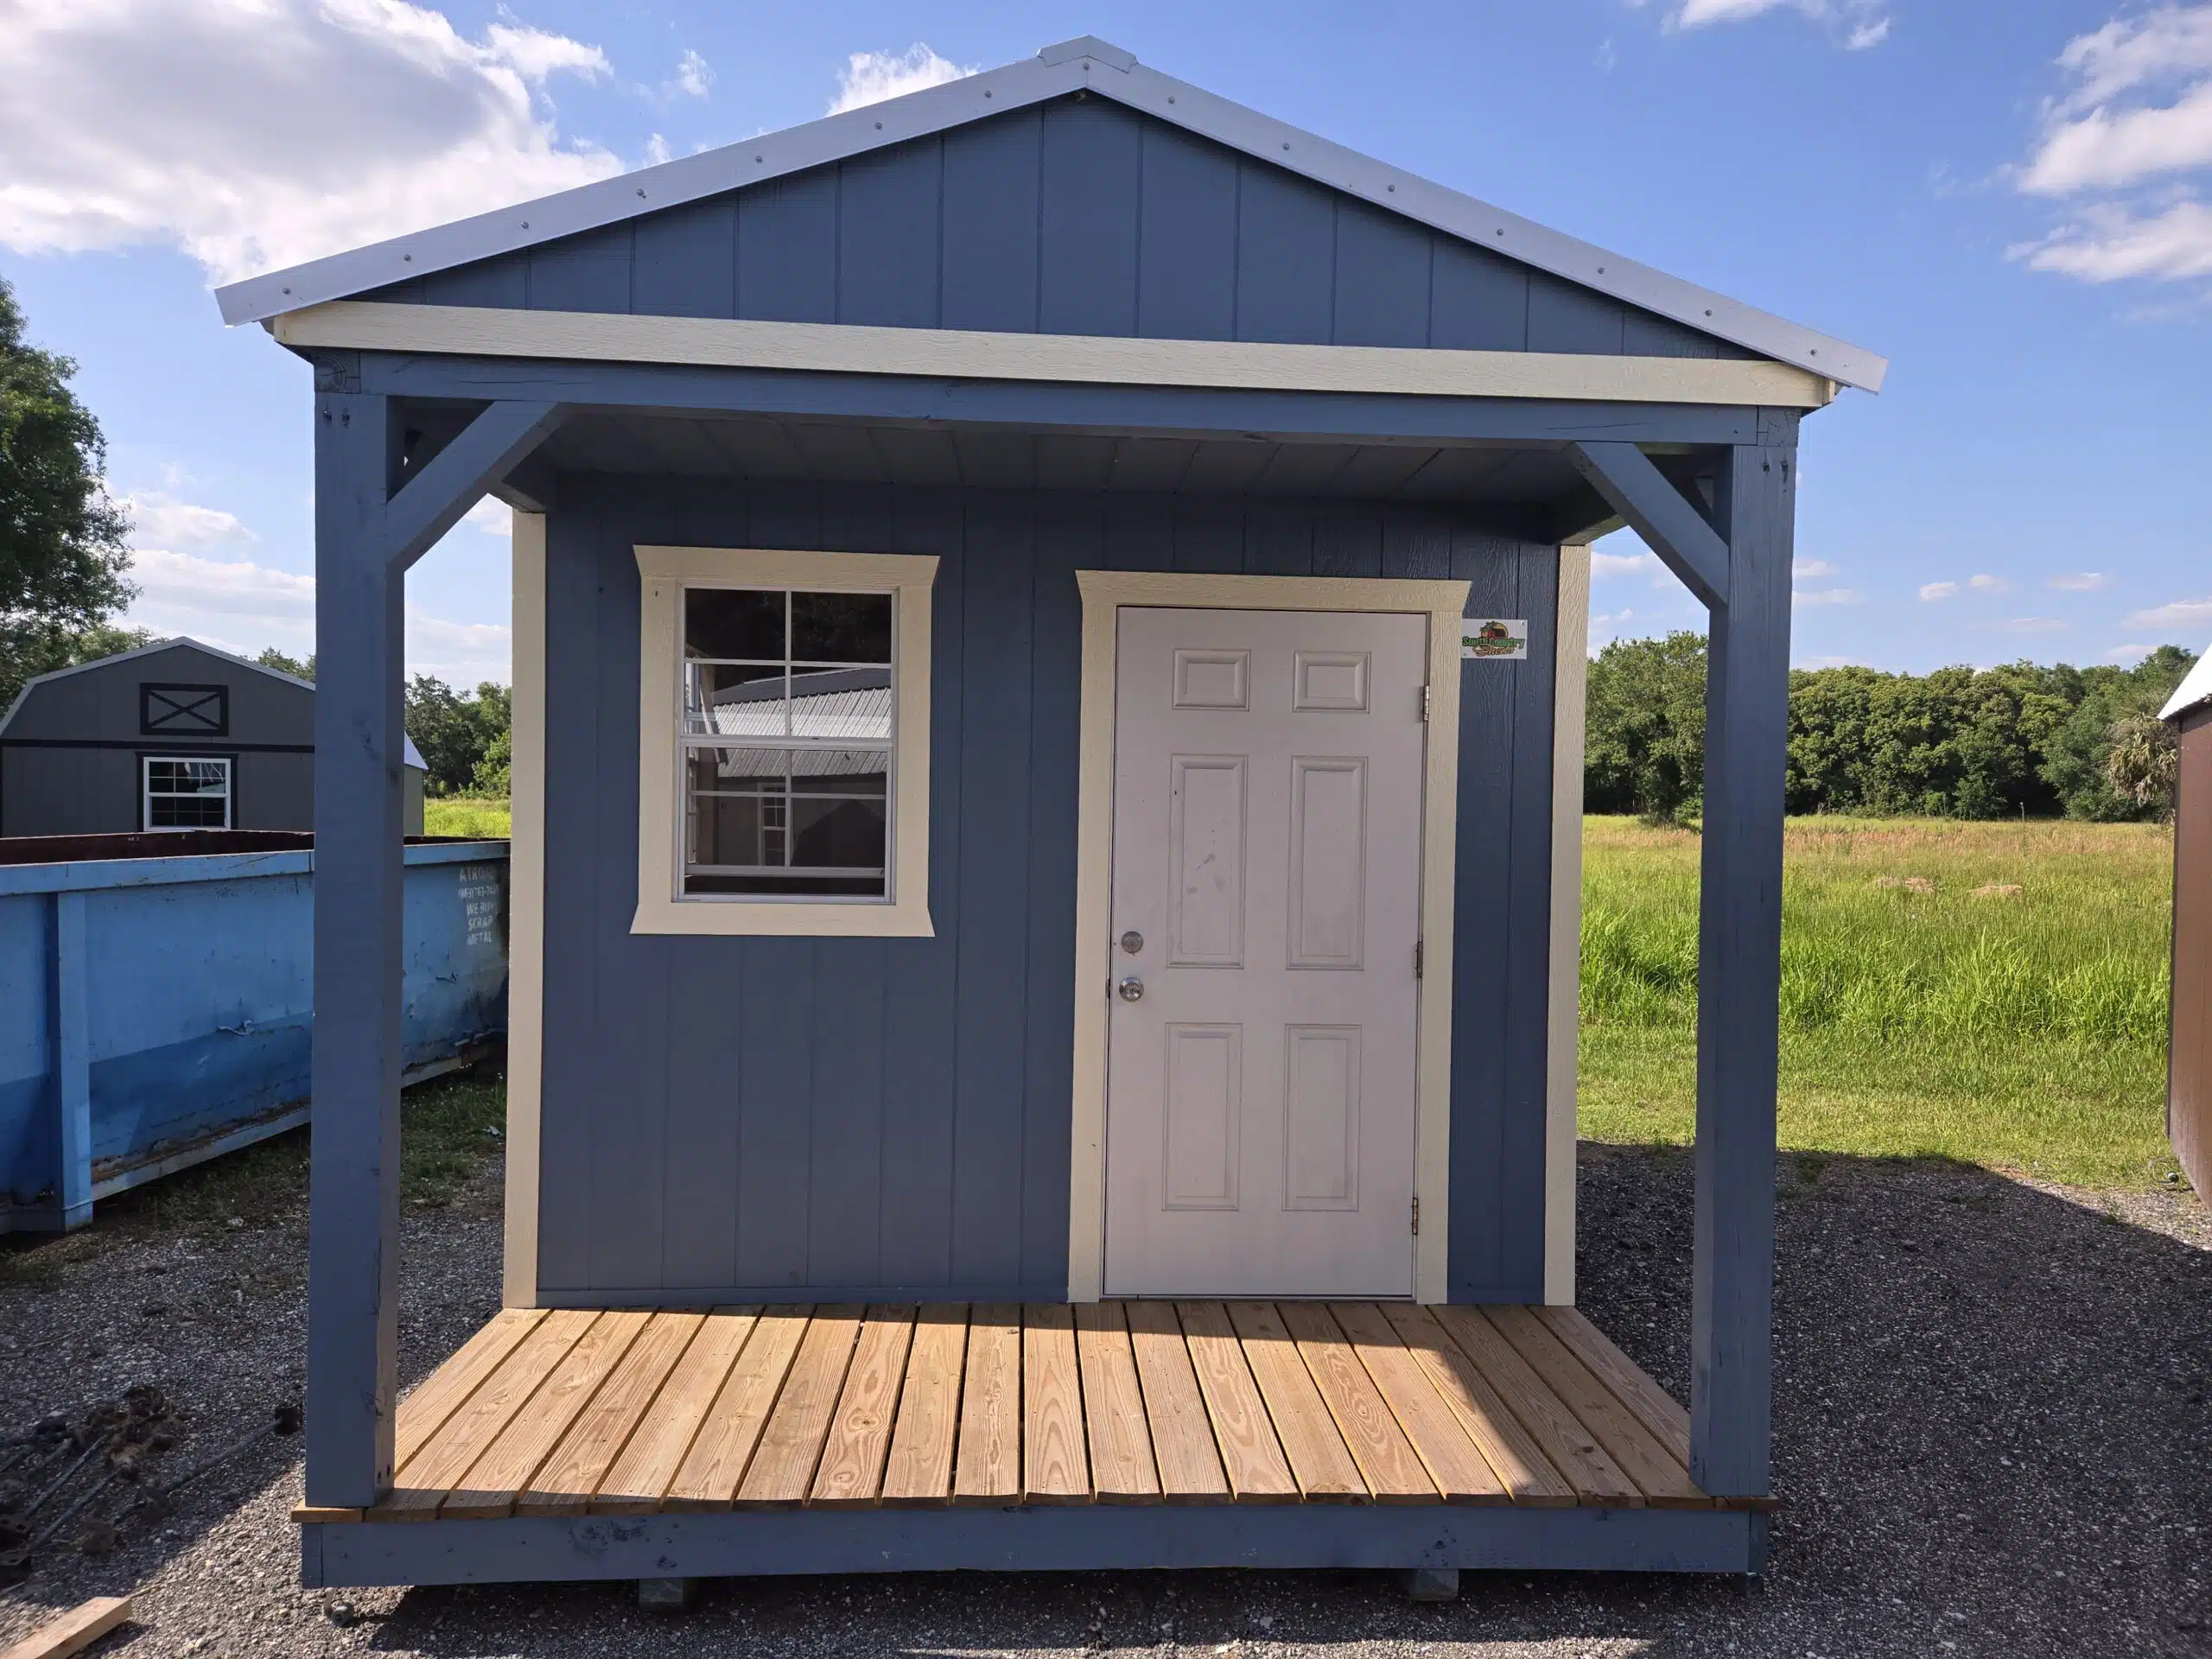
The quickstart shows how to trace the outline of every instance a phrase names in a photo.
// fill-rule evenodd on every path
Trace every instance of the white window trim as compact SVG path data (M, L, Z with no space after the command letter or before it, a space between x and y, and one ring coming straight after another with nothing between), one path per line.
M935 556L639 545L634 549L641 582L639 817L639 894L632 933L802 937L931 937L927 888L930 765L931 596L938 563ZM680 684L681 595L685 583L896 593L890 902L728 898L679 899L676 896L681 822L677 799Z
M213 829L228 830L233 827L235 802L236 765L230 755L176 753L144 753L140 756L141 821L144 832L156 834L188 833ZM152 821L153 792L150 787L150 766L156 763L174 764L181 762L209 762L220 764L224 767L223 822L219 825L156 825ZM171 795L163 798L180 798Z

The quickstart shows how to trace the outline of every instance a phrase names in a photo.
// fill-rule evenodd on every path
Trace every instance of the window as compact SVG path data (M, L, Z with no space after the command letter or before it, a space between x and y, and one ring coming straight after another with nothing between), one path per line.
M232 823L232 759L225 758L147 757L142 759L144 829L156 831L229 829Z
M925 935L931 931L926 907L930 607L936 560L912 556L641 547L640 884L634 931L645 932Z

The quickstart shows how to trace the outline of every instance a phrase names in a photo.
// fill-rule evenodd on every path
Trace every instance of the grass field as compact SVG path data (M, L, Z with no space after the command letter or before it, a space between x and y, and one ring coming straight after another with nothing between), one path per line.
M458 836L505 838L511 834L511 810L508 800L447 798L424 800L424 833L432 836Z
M1790 821L1785 854L1780 1134L1783 1147L1866 1155L1942 1155L2092 1185L2141 1185L2171 1179L2175 1166L2162 1130L2171 832L2159 826L1820 819ZM1694 1118L1698 836L1613 817L1586 821L1580 1122L1586 1137L1612 1141L1688 1142Z

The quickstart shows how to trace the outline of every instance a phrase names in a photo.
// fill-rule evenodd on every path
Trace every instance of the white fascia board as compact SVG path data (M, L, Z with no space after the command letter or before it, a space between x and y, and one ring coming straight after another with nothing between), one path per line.
M2208 646L2207 651L2177 688L2160 712L2160 719L2171 720L2212 699L2212 646Z
M1120 49L1086 37L1046 48L1037 58L558 194L232 284L216 294L226 323L244 323L542 243L922 137L1087 88L1129 107L1476 245L1786 363L1863 390L1878 392L1889 365L1880 356L1689 283L1363 155L1147 67Z

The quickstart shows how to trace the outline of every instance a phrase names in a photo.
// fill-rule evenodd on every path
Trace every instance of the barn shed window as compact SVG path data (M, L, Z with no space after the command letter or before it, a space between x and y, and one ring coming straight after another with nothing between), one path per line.
M229 757L209 758L146 756L142 759L143 821L146 830L154 831L231 829L232 762Z
M930 605L936 560L899 556L641 547L640 885L633 931L650 932L915 935L930 931L926 904Z

